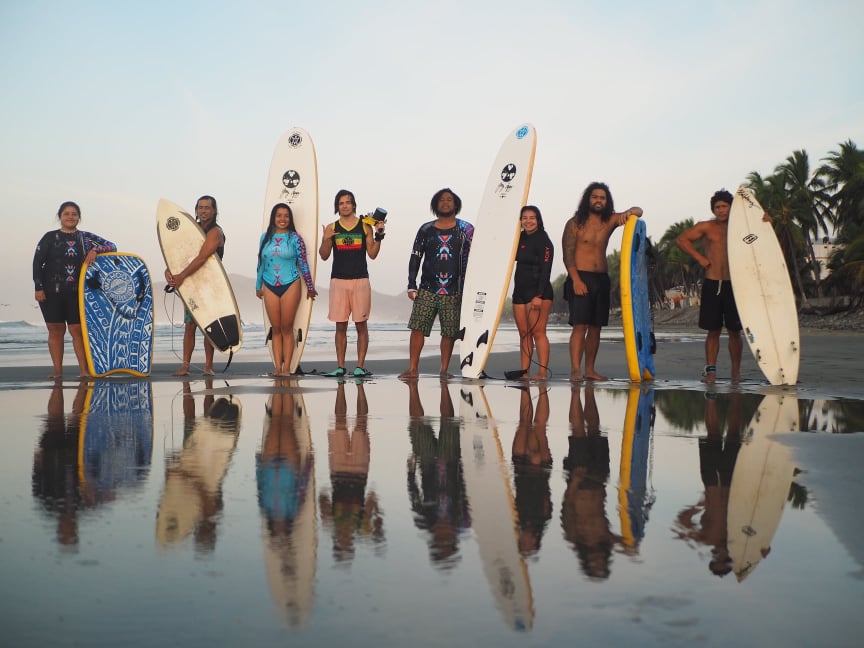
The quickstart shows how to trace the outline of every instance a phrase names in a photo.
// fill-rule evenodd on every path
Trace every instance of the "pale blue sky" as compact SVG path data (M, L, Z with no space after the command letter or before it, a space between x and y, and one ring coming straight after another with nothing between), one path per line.
M274 145L282 132L295 125L309 130L318 151L322 222L330 219L333 194L342 187L355 191L361 213L381 206L389 210L388 239L371 269L374 288L394 295L405 288L409 247L419 224L429 219L428 200L439 187L450 186L464 199L463 217L471 220L496 151L509 130L526 121L537 127L538 141L530 201L540 206L554 242L589 181L608 181L618 208L643 206L649 234L657 240L674 221L709 218L708 197L719 187L735 188L752 169L767 174L795 149L806 148L814 164L848 137L864 146L863 4L855 1L598 2L566 1L312 2L77 2L4 0L0 7L0 199L6 224L0 266L3 276L29 282L33 248L40 235L55 227L58 204L71 198L83 207L82 227L116 241L122 250L141 254L158 277L163 268L154 226L157 200L163 196L191 210L198 195L215 194L227 240L227 271L252 276L264 209L264 184ZM326 286L330 263L320 265L318 282Z

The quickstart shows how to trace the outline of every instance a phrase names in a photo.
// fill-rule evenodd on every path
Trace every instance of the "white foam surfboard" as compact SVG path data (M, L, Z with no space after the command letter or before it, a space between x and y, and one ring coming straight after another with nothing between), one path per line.
M796 397L790 395L769 394L764 397L747 429L735 463L730 489L727 517L727 544L734 571L739 582L748 576L768 553L786 504L795 469L790 448L771 437L799 430L799 416Z
M480 207L475 218L465 217L475 227L467 266L460 313L461 340L459 345L461 375L466 378L477 378L481 376L490 353L509 287L520 233L519 211L527 202L533 167L536 144L536 130L529 124L523 124L510 133L500 148L488 177L481 199Z
M289 205L293 214L295 227L306 246L309 269L314 283L316 276L318 253L318 185L316 152L311 138L307 132L300 128L292 128L282 135L276 144L265 189L263 231L267 229L272 208L277 203L285 203ZM307 298L308 290L301 276L301 297L294 321L293 330L295 346L290 365L290 372L297 372L306 345L314 301ZM270 329L270 321L262 302L265 331ZM272 345L268 338L268 344L272 350Z
M784 257L771 223L763 220L764 211L750 190L742 186L736 192L730 213L727 234L728 258L732 285L737 307L747 341L760 369L772 385L793 385L797 382L800 357L800 344L798 318L793 290Z
M460 386L460 404L459 411L464 427L460 445L466 491L471 513L471 526L477 542L484 571L496 604L510 627L520 630L532 628L534 615L533 598L527 567L518 547L518 518L513 494L495 421L492 417L482 386L476 385Z
M185 279L177 291L198 326L216 348L223 352L236 352L242 344L242 328L239 308L230 282L218 255L213 254L195 273ZM157 231L162 254L169 271L178 274L197 256L206 238L205 233L192 215L168 200L160 199L157 209Z

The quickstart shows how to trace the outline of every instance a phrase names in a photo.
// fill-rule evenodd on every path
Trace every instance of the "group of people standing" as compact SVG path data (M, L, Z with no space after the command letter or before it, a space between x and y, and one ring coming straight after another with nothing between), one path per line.
M409 381L418 377L420 355L437 317L440 327L440 376L446 380L460 325L461 299L474 227L459 217L463 201L448 187L434 193L429 206L435 218L418 228L408 263L407 297L412 301L408 367L398 378ZM567 273L563 295L569 306L571 381L606 379L596 369L601 330L609 321L611 283L605 254L613 231L632 215L643 216L639 206L616 213L608 185L595 181L585 189L576 212L565 224L562 240L563 258ZM329 320L335 323L336 368L324 375L334 377L372 375L365 365L369 342L368 321L371 310L371 289L367 262L378 257L385 234L385 219L369 222L357 215L355 195L344 188L335 195L334 212L339 218L324 226L318 253L322 260L333 258L329 291ZM77 228L81 217L79 206L65 201L58 212L61 229L44 234L37 247L33 265L34 290L49 332L49 349L53 366L52 378L61 378L65 332L68 325L82 377L88 374L79 317L77 293L79 269L99 252L117 251L113 243ZM256 295L263 301L271 326L274 376L287 376L294 349L293 324L301 297L301 278L309 300L318 296L309 268L307 246L296 230L291 206L280 202L272 207L268 227L260 239L257 258ZM530 379L548 379L550 348L546 330L553 300L551 277L554 249L538 207L526 204L519 213L521 229L515 261L513 313L520 339L521 363L515 377L528 378L533 362L538 367ZM729 281L725 232L733 196L723 189L710 198L714 220L702 222L680 235L676 243L706 269L699 325L706 330L704 381L714 382L721 327L728 328L733 381L740 380L741 328ZM217 222L218 210L215 198L206 194L197 200L194 213L206 236L198 255L178 274L165 270L166 285L176 289L214 254L224 255L225 235ZM195 343L196 324L186 311L182 363L174 375L188 375ZM349 317L357 331L356 367L348 374L346 359ZM214 346L204 337L205 375L213 375Z

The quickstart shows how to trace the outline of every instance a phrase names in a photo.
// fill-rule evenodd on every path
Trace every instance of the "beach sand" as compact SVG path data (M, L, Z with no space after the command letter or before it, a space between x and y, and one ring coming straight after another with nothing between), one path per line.
M801 336L802 357L797 389L801 398L864 398L864 363L860 355L864 335L856 333L820 332L804 332ZM699 382L704 363L704 346L701 332L687 331L679 337L666 335L659 340L655 358L656 378L653 384L656 388L707 388ZM603 384L628 383L624 345L619 341L605 341L601 343L597 364L598 371L611 379ZM273 366L265 361L244 361L241 349L225 373L220 372L228 357L216 354L217 378L234 380L265 377ZM46 348L44 366L0 367L0 388L9 388L18 383L47 382L51 372ZM485 369L490 380L503 379L505 371L519 369L519 354L515 351L497 352L493 351ZM552 384L568 383L570 368L568 344L552 344L550 367ZM407 368L407 348L405 359L373 359L366 363L375 380L394 379ZM745 346L742 364L742 389L763 389L771 387L761 373L749 349ZM425 350L433 353L420 359L421 380L438 380L438 336L434 334L427 340ZM712 389L731 389L727 338L723 335L718 363L718 382ZM155 361L150 380L184 380L171 375L180 364L173 358ZM336 362L317 360L300 364L310 380L321 380L319 374L332 370ZM194 363L188 379L201 379L201 365ZM75 369L66 365L64 380L77 381ZM458 375L458 348L450 364L450 372ZM348 349L348 372L353 369L353 348ZM200 363L204 355L198 350L192 361ZM373 335L369 345L374 350L375 340ZM125 379L121 373L116 379Z

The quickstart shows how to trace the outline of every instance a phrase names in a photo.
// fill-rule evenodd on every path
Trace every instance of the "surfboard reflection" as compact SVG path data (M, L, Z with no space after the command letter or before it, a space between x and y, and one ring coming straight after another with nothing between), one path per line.
M291 626L302 626L308 621L314 601L314 587L317 564L317 517L315 491L314 456L309 418L303 396L295 379L282 381L277 385L278 391L270 396L266 405L261 445L256 457L256 477L259 509L262 516L265 564L272 600Z
M516 630L529 630L533 627L534 615L533 597L527 566L519 548L520 535L516 507L495 420L492 416L483 388L476 385L460 387L460 412L466 440L461 447L462 464L471 516L471 524L478 546L484 572L498 608L509 625ZM549 462L551 458L542 458L542 450L539 462Z
M196 398L188 381L183 382L183 442L180 451L166 452L165 487L159 503L156 524L156 540L162 546L175 545L193 534L196 553L211 553L215 547L219 522L223 505L222 496L222 485L237 443L242 409L239 400L233 396L214 398L212 380L206 380L202 401L202 415L196 415Z
M797 399L789 395L766 394L747 427L732 477L729 496L728 521L728 549L733 570L739 582L744 580L769 553L772 541L780 522L792 486L795 469L790 448L776 440L776 436L799 431L799 417Z
M653 494L649 489L649 462L654 411L654 390L630 387L628 396L622 440L618 492L618 508L623 546L626 553L638 555L639 545L644 537L649 512L654 500Z
M32 481L33 494L48 514L56 519L57 542L64 548L75 551L79 542L79 516L84 511L96 508L119 499L124 493L136 491L147 479L151 460L153 427L150 383L145 381L118 382L96 381L91 383L80 382L75 392L70 413L66 412L66 397L62 385L56 383L50 393L43 431L34 458Z

